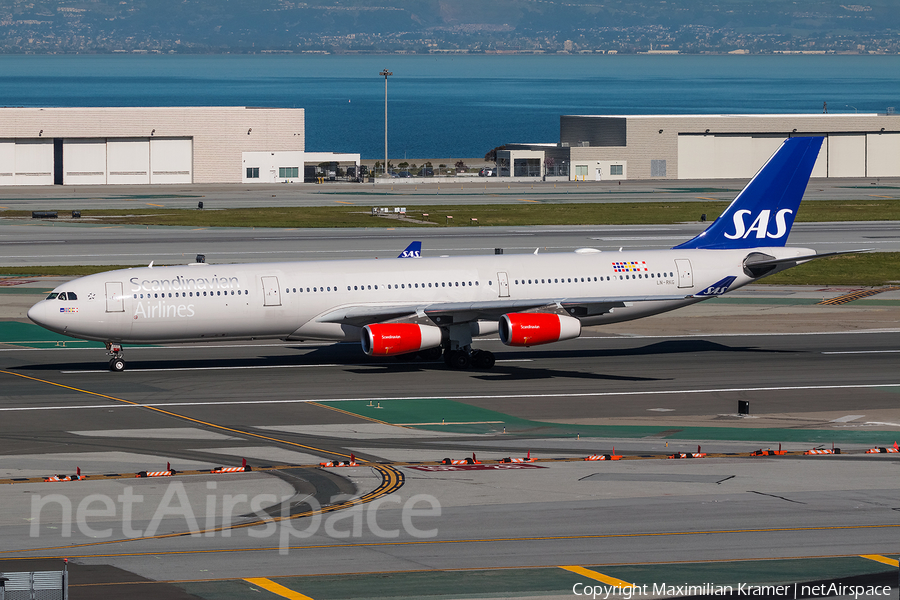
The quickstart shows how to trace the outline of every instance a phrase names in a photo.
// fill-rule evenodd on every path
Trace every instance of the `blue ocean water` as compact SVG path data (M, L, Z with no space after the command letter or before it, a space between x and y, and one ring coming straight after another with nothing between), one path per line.
M826 101L830 112L885 112L891 105L900 108L900 56L498 56L494 55L440 56L205 55L199 56L108 55L0 56L0 104L7 106L236 106L305 107L307 150L362 153L363 158L383 158L384 78L378 75L385 68L393 72L388 82L390 159L430 157L480 157L495 146L513 142L557 142L560 114L820 113Z

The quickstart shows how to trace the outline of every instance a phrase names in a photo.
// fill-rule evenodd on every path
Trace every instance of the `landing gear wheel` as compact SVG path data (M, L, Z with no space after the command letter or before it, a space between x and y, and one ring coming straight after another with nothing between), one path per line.
M465 351L454 351L450 353L449 362L450 366L456 369L467 369L470 365L470 357Z
M495 363L495 357L492 352L481 350L477 350L473 352L472 359L472 363L475 368L487 370L491 369Z
M435 347L424 350L418 352L418 355L421 360L428 361L434 361L440 359L443 351L441 347Z
M109 362L109 370L115 372L120 372L125 370L125 363L124 359L120 358L112 358Z

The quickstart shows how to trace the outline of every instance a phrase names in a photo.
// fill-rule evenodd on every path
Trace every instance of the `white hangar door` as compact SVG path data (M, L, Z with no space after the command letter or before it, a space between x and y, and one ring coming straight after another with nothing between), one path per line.
M63 159L62 164L64 185L107 184L107 139L63 139Z
M769 136L730 135L726 136L706 135L679 135L678 140L678 179L707 179L724 178L747 179L752 178L778 148L786 136L773 135Z
M866 177L866 134L858 135L828 135L828 177Z
M54 159L53 154L53 139L37 139L33 140L19 140L14 143L14 164L13 177L15 185L53 185L54 181L53 172Z
M0 186L5 185L13 185L15 174L15 141L11 139L0 140Z
M150 138L109 138L107 142L107 166L108 170L107 183L112 184L150 184Z
M192 138L150 138L150 183L157 184L175 184L192 183Z
M900 134L894 133L867 134L867 177L900 177Z

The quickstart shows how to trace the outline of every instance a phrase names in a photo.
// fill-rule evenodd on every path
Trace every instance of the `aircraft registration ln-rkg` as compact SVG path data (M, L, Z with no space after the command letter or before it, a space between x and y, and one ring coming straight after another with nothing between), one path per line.
M507 346L534 346L579 337L583 327L631 320L687 306L720 295L769 275L821 256L811 249L784 247L824 138L816 137L788 138L715 222L696 237L669 250L604 252L589 248L563 253L421 258L415 244L400 256L411 260L351 260L224 265L198 264L116 270L79 278L62 285L28 311L28 318L49 330L77 338L106 342L112 372L125 370L122 344L166 343L273 338L285 340L360 340L364 352L372 357L418 353L433 360L442 356L450 367L488 369L494 365L493 353L472 348L472 338L496 333Z

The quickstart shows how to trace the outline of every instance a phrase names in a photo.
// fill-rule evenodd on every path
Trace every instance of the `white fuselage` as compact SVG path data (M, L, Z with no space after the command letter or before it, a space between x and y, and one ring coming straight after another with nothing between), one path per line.
M221 265L205 264L124 269L83 277L57 287L55 293L65 292L66 297L43 300L30 309L29 318L47 328L77 338L117 343L174 342L268 338L291 339L359 340L360 325L316 320L343 308L414 307L411 312L442 304L491 303L502 304L537 299L559 302L570 300L606 298L637 298L601 315L579 317L584 326L635 319L698 302L705 297L692 297L727 276L737 277L729 289L738 288L754 280L743 271L743 260L752 252L782 258L814 254L809 249L776 247L733 250L672 250L533 254L411 259L355 260Z

